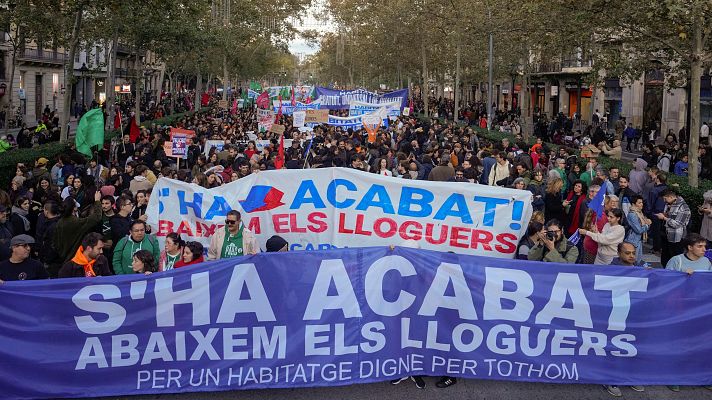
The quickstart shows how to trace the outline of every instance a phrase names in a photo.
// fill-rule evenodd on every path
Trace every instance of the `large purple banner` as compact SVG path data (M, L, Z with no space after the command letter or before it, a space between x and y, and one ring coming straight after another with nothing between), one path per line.
M0 288L0 387L5 398L49 398L340 385L388 380L407 375L448 375L456 377L564 383L711 385L710 362L712 353L708 322L712 319L712 274L697 273L691 276L671 271L620 267L550 264L469 256L423 250L379 247L308 252L274 253L217 261L150 275L4 283Z
M341 109L349 109L352 102L375 103L390 103L396 101L401 103L400 109L408 106L408 89L402 89L382 94L382 95L362 89L350 90L339 90L322 87L316 87L316 94L319 104L319 108L332 110Z

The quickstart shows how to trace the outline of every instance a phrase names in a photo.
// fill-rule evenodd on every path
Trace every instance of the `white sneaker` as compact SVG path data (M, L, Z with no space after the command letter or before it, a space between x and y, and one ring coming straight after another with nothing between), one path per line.
M612 385L604 385L605 388L607 392L611 395L615 397L621 397L622 395L622 393L618 386Z

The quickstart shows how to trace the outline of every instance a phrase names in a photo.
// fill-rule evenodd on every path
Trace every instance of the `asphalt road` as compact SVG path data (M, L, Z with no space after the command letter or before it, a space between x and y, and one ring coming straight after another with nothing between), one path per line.
M309 400L316 399L333 400L362 400L366 399L383 400L413 400L446 398L457 399L481 399L572 400L613 399L601 385L581 385L528 383L476 380L460 380L458 384L446 389L439 389L435 387L436 378L425 378L428 386L424 389L417 389L411 381L405 381L396 386L391 385L387 382L380 383L322 388L257 390L159 395L108 397L100 399L151 400L233 399L246 400ZM712 399L712 391L698 387L683 387L680 392L673 392L663 386L645 387L645 392L636 392L627 387L621 387L624 399L682 399L687 400Z

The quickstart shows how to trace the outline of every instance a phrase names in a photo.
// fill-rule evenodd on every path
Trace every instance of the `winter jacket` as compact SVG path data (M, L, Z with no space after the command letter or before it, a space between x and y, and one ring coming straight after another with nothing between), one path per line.
M629 176L629 188L635 193L640 195L644 195L644 190L650 179L646 169L648 165L642 158L636 158L634 165L634 169L630 171Z
M154 185L144 176L139 175L134 177L131 181L129 185L129 189L134 196L138 191L143 190L151 191Z
M83 266L72 260L65 262L59 272L59 278L87 277ZM108 260L103 254L98 256L92 268L97 276L112 276Z
M86 234L94 230L101 220L102 214L100 202L95 202L88 216L83 218L79 218L74 216L59 219L57 223L53 239L58 253L62 260L67 261L73 257L77 248L80 246L81 242Z
M112 262L113 270L117 275L126 274L133 274L132 263L134 253L139 250L148 250L153 256L157 264L158 263L160 252L158 241L153 235L146 234L141 242L134 241L130 236L126 236L118 242L114 249Z

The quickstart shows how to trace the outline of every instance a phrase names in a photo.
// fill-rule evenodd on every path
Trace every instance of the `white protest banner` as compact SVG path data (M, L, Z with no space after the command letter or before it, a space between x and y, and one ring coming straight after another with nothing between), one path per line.
M163 178L156 183L147 209L148 221L162 242L169 232L177 232L186 240L198 240L206 247L216 229L222 229L227 211L234 209L240 212L245 225L255 233L261 248L272 235L277 234L289 241L291 249L318 249L396 245L416 241L420 248L513 259L519 240L526 230L532 211L532 192L483 185L398 179L344 168L322 168L324 169L266 171L254 174L214 189Z
M269 131L269 130L274 122L274 112L271 110L261 109L257 109L258 126L258 130L260 133Z
M295 111L293 114L293 127L298 128L304 127L305 123L306 115L306 111Z
M270 144L270 140L255 140L255 147L258 152L262 152L264 148L269 146ZM286 149L290 147L292 143L293 139L284 139L284 146L282 146Z
M358 101L352 101L349 106L349 116L356 116L361 115L368 114L385 107L387 111L387 115L397 117L401 115L400 109L401 101L396 101L385 103L369 103Z
M216 152L218 152L222 151L225 143L224 140L206 140L204 151L204 155L206 156L206 159L209 155L210 151L212 148L216 148Z

